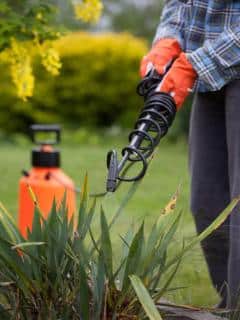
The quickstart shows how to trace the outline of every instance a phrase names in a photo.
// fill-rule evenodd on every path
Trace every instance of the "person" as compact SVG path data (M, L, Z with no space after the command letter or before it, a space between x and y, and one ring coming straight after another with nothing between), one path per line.
M160 23L151 50L142 60L140 70L142 78L153 68L164 77L156 90L168 93L173 97L179 110L190 92L194 90L195 94L191 115L189 141L191 185L191 208L196 223L197 233L203 231L233 199L240 195L240 0L167 0L164 6ZM220 307L234 308L239 297L240 279L240 215L239 208L236 208L227 221L211 236L204 241L202 245L213 284L221 297Z

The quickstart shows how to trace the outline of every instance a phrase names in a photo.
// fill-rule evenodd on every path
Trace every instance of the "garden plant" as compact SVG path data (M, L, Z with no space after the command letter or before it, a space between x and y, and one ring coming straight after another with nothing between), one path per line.
M0 4L0 47L1 59L9 64L12 80L16 87L18 96L24 100L32 96L34 87L34 79L32 67L32 57L37 54L41 57L42 63L46 70L53 75L58 75L61 64L58 52L52 47L52 41L60 37L67 31L61 22L58 17L63 7L59 5L59 1L52 1L40 0L42 1L28 0L17 1L11 0L2 0ZM96 22L101 15L102 7L100 0L85 0L75 1L67 0L65 6L68 4L72 9L72 13L76 18L86 22Z
M159 302L168 291L173 290L171 283L177 272L179 265L184 262L184 256L195 246L223 223L237 203L238 199L234 200L224 212L218 217L214 223L201 234L183 243L182 249L172 255L168 255L169 247L177 231L182 214L176 208L178 191L163 210L147 236L144 229L144 222L140 224L136 232L131 228L118 236L122 246L122 252L117 254L112 241L112 227L137 189L139 182L132 185L112 219L109 223L103 208L96 207L96 199L89 199L87 177L82 188L79 212L69 222L64 202L59 208L54 203L48 218L43 220L36 197L30 188L29 191L35 204L35 214L32 229L28 231L28 238L23 239L13 219L1 203L0 228L0 288L1 302L0 307L1 319L82 319L86 320L129 319L149 319L153 320L168 319ZM95 223L98 216L100 221L98 229ZM95 230L101 229L99 233Z

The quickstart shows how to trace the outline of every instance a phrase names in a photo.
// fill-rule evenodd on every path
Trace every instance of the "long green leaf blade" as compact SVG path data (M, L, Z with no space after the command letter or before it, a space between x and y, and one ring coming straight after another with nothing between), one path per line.
M118 209L113 217L109 226L111 228L115 223L123 211L126 206L132 198L137 190L141 182L141 180L134 182L129 189L121 203Z
M89 296L89 289L86 272L85 271L83 266L81 264L80 267L80 312L83 320L89 320L89 301L90 303Z
M134 273L139 265L139 262L141 258L142 252L144 245L144 223L143 223L133 239L133 240L130 247L126 262L126 266L124 274L123 283L123 289L122 287L123 294L126 291L129 286L129 276Z
M140 302L147 315L150 320L162 320L162 318L150 295L139 277L135 275L131 275L133 276L130 276L131 283Z
M23 242L25 243L20 243L16 245L12 246L12 250L19 249L27 247L40 246L47 244L44 242Z
M170 261L168 263L165 268L166 269L167 269L173 264L177 263L178 260L187 253L196 245L202 241L206 238L213 232L221 226L224 222L230 215L239 202L240 198L235 198L229 205L214 221L213 223L209 225L209 227L205 229L202 233L195 237L190 243L186 245L184 249Z
M80 236L81 236L86 222L87 213L88 199L88 176L86 175L85 177L83 186L81 191L81 195L80 200L81 198L79 213L78 220L78 224L77 228L79 235Z
M114 278L113 277L113 259L112 246L109 231L109 226L108 226L105 214L102 207L101 212L101 247L104 260L106 266L106 270L110 279Z

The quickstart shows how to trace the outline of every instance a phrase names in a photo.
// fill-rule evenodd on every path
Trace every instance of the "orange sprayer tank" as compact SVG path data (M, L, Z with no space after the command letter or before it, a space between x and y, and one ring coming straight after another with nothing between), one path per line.
M76 202L75 187L73 182L60 168L60 154L59 150L54 149L53 145L60 142L60 127L56 125L47 126L43 125L33 125L31 128L31 134L33 142L39 145L39 147L32 149L32 164L33 168L28 172L24 172L24 176L20 179L19 186L19 228L23 236L26 237L28 227L31 231L34 212L34 205L33 200L29 192L29 187L32 189L37 199L38 204L42 214L45 218L49 213L55 198L57 205L60 205L66 192L66 203L68 211L68 216L71 217L76 208ZM38 132L56 133L56 140L50 141L36 141L36 135Z

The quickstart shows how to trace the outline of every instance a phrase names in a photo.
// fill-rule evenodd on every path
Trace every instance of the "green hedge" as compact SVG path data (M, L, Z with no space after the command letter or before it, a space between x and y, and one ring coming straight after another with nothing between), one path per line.
M24 103L15 96L15 91L10 79L8 67L2 64L0 68L0 88L1 92L0 107L0 129L8 132L17 131L24 132L30 123L38 122L43 123L58 122L75 127L84 126L106 126L116 124L127 126L132 125L142 104L142 100L135 94L139 77L138 72L140 60L147 50L145 42L127 34L110 34L92 35L85 33L76 33L65 37L56 43L56 47L59 51L62 60L63 66L60 76L53 77L46 73L38 61L35 62L36 85L34 95L28 102Z

